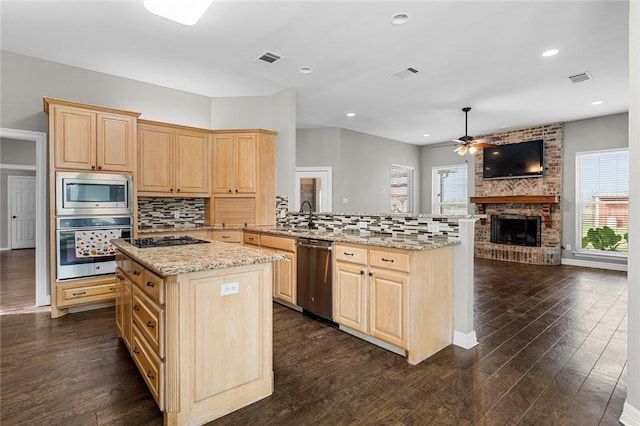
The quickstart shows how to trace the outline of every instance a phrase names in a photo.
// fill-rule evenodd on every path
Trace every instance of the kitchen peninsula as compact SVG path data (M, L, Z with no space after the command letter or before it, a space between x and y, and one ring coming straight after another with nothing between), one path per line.
M272 322L272 262L284 258L278 254L264 250L213 241L198 244L156 248L138 248L123 239L111 241L119 250L117 257L116 322L119 334L124 341L159 407L164 412L164 425L203 424L270 395L273 391Z

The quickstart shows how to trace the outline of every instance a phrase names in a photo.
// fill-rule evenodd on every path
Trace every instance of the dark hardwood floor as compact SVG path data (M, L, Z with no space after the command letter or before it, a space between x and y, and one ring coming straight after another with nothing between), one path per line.
M35 286L35 249L21 249L0 252L0 278L1 282L0 287L0 315L24 311L47 310L35 306L36 295Z
M475 318L480 345L468 351L451 345L418 366L411 366L401 357L274 303L274 360L275 390L272 396L210 423L214 425L347 425L351 424L436 425L557 425L616 425L625 399L626 358L627 282L625 273L565 266L544 267L483 260L476 260ZM116 337L113 308L69 315L53 321L43 312L0 316L1 328L0 424L4 425L161 425L163 420L122 342ZM2 286L7 278L3 265Z

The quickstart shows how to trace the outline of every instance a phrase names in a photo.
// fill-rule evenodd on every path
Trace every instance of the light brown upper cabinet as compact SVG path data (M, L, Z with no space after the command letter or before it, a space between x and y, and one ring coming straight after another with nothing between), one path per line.
M108 171L128 173L133 173L136 164L135 153L136 119L139 113L130 112L54 99L44 98L44 104L45 110L49 115L51 145L53 150L54 168L85 171Z
M192 197L209 197L209 131L154 122L138 120L138 171L137 188L139 196L169 196Z
M275 192L276 132L267 130L217 130L212 132L211 198L205 201L205 222L221 226L265 225L275 224L274 206Z
M212 175L212 192L222 194L242 194L255 193L257 189L257 172L256 167L258 150L256 133L238 134L213 134L213 164L215 164Z

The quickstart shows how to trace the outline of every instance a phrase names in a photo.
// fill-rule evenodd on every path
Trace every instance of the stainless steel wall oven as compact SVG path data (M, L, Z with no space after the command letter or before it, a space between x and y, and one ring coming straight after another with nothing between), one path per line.
M57 281L115 273L115 248L109 243L112 238L121 238L126 239L131 238L132 226L132 216L121 216L109 217L92 216L90 217L58 217L56 221L57 267L56 277Z

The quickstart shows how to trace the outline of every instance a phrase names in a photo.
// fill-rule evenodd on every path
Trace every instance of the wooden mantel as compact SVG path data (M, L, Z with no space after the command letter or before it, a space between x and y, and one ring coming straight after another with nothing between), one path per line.
M470 202L476 204L478 209L478 214L484 214L485 210L485 204L542 204L542 215L545 225L549 225L551 220L550 216L551 204L556 204L560 202L560 195L521 195L519 196L482 196L470 197Z

